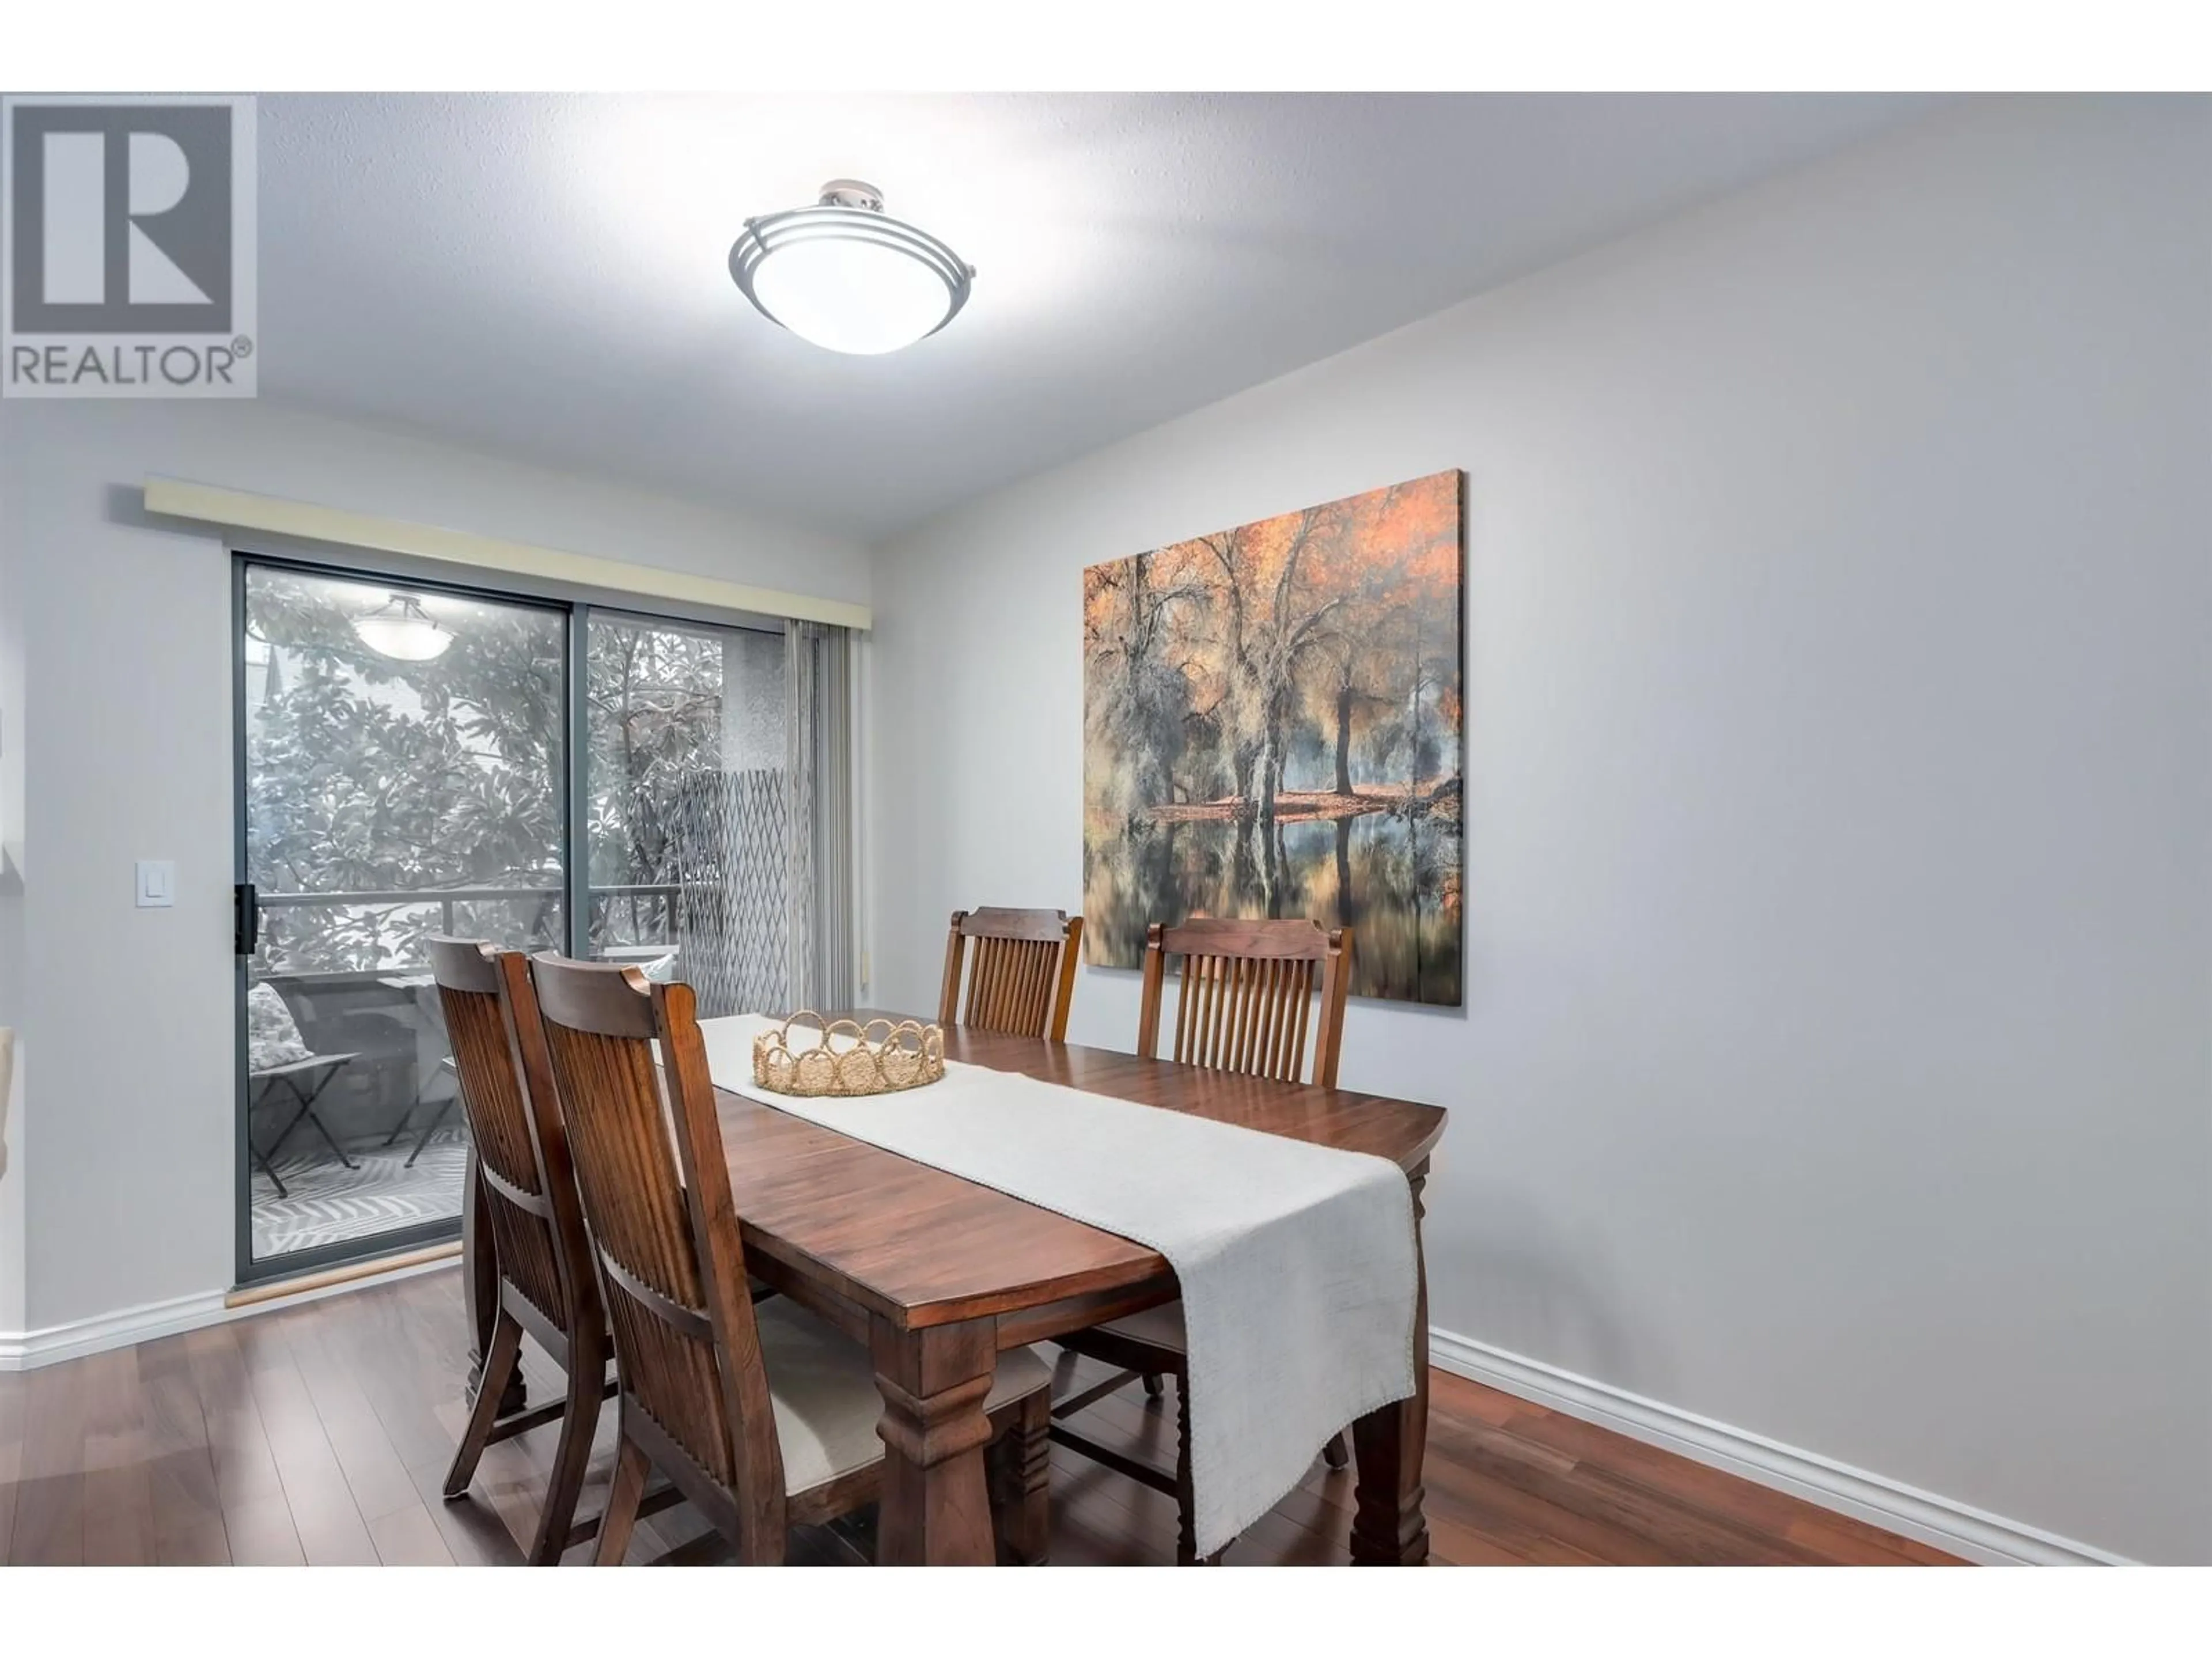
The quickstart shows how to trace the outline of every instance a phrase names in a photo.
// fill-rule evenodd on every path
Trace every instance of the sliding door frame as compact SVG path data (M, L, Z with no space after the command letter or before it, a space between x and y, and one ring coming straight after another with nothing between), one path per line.
M562 618L563 742L558 766L563 890L562 946L571 956L588 956L591 904L588 780L590 626L596 616L645 624L701 625L783 635L782 619L616 594L554 581L519 577L495 585L455 580L449 565L361 550L331 550L270 536L230 545L233 744L234 883L248 883L247 569L257 567L559 613ZM250 1081L246 1012L250 956L234 951L234 1206L236 1284L240 1287L295 1277L459 1239L460 1215L259 1261L253 1252Z

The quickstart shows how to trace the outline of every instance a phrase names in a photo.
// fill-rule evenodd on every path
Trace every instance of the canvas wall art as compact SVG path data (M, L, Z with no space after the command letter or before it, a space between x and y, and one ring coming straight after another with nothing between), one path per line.
M1353 994L1454 1006L1462 1001L1462 513L1461 474L1449 471L1090 568L1085 571L1085 908L1089 960L1104 966L1139 966L1148 923L1199 916L1306 917L1354 929Z

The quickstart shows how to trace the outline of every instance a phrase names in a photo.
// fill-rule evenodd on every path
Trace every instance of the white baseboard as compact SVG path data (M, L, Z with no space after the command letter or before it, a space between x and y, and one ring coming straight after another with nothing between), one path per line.
M16 1333L0 1332L0 1372L24 1371L354 1291L371 1288L422 1273L453 1267L453 1258L420 1263L349 1282L325 1285L292 1295L236 1307L229 1306L227 1291L204 1291L67 1323Z
M1980 1563L1990 1565L2134 1565L2127 1558L1962 1504L1437 1328L1431 1328L1431 1362L1446 1370Z
M223 1291L211 1291L131 1308L88 1319L13 1334L0 1334L0 1371L21 1371L198 1328L228 1317Z

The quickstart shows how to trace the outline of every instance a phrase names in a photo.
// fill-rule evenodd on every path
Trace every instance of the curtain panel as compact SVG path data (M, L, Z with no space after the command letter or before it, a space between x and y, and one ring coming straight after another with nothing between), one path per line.
M852 770L854 752L851 629L817 622L793 620L786 623L788 818L786 939L791 1008L849 1009L856 998L855 913Z

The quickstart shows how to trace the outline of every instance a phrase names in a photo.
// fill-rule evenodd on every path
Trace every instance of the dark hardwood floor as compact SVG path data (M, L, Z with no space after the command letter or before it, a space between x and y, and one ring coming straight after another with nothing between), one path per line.
M0 1375L0 1561L22 1564L514 1564L530 1533L556 1431L544 1428L488 1449L469 1499L447 1504L438 1492L460 1425L465 1340L458 1272L442 1272L19 1375ZM1920 1545L1440 1371L1436 1373L1425 1474L1434 1560L1451 1564L1942 1564L1951 1558ZM1169 1565L1176 1528L1171 1499L1054 1448L1053 1559L1057 1565ZM1328 1472L1317 1458L1305 1481L1228 1550L1229 1565L1339 1564L1346 1560L1353 1474ZM1089 1432L1165 1463L1173 1455L1173 1416L1129 1389L1082 1414ZM687 1504L640 1522L632 1560L714 1561L723 1547ZM611 1411L580 1513L597 1513L611 1471ZM812 1565L847 1558L838 1540L802 1533L793 1559ZM550 1398L555 1379L535 1352L526 1363L534 1396ZM1101 1375L1086 1361L1073 1364L1079 1382Z

